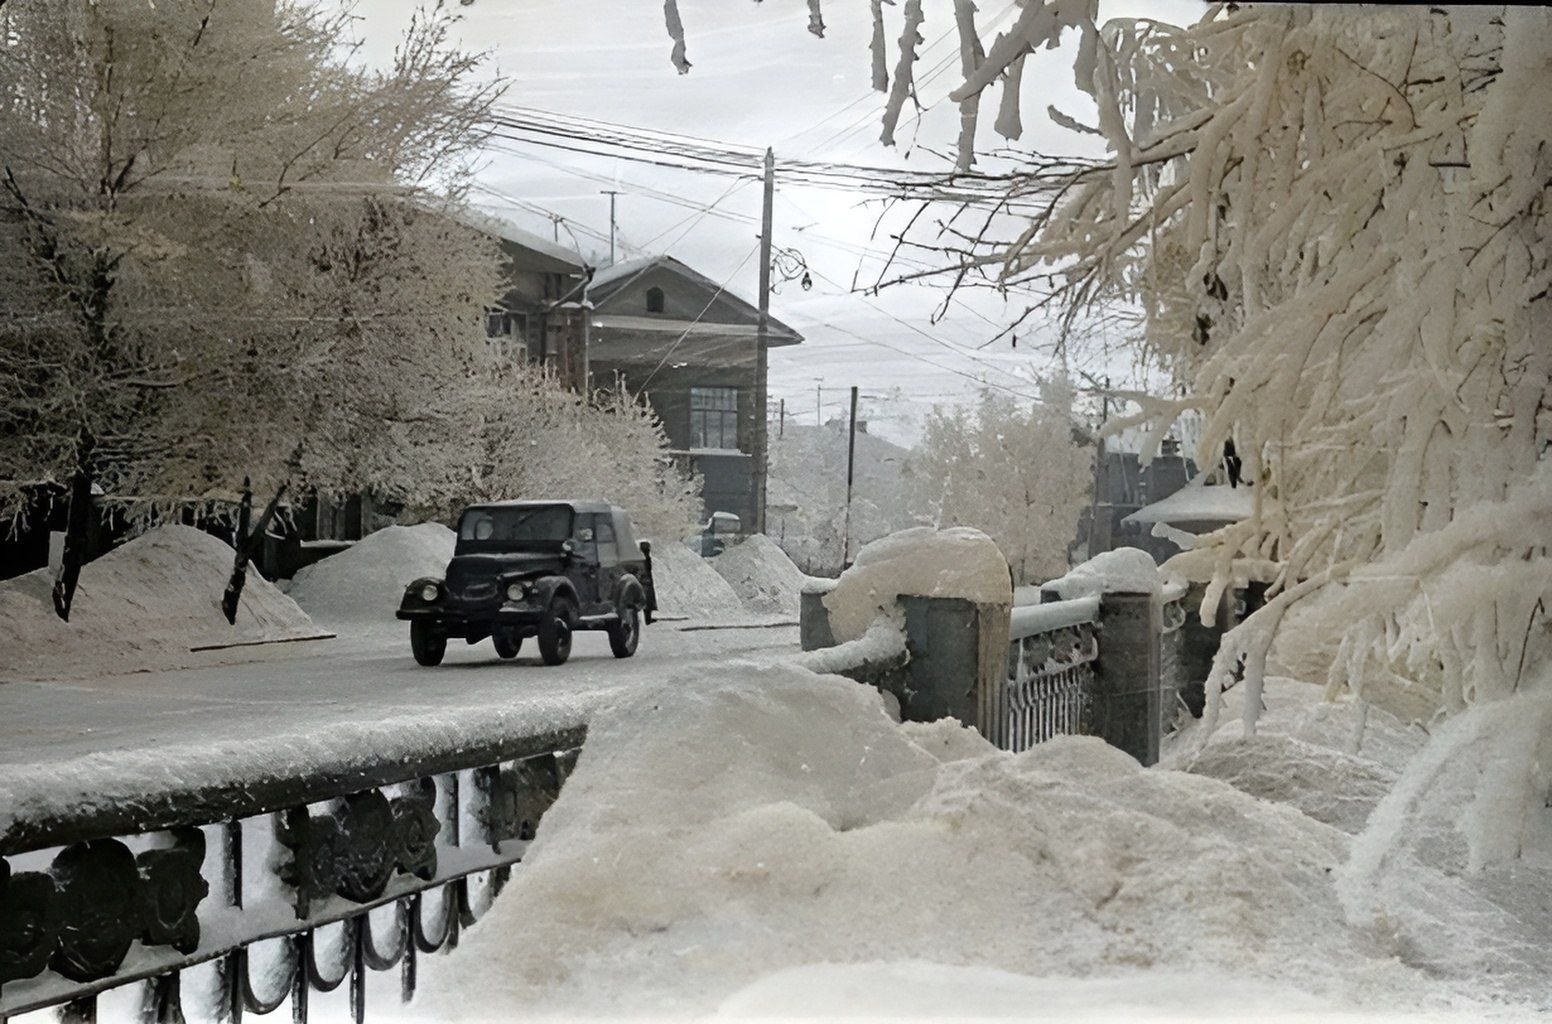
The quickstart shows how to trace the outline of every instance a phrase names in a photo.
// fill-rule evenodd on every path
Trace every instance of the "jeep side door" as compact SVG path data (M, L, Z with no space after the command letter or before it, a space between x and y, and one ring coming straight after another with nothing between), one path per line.
M600 607L601 603L608 601L610 595L602 592L596 535L598 516L589 513L575 515L572 539L574 547L573 556L567 570L567 574L577 591L581 615L598 615L608 607Z
M601 514L596 517L595 535L599 562L600 600L609 603L611 611L618 596L620 580L625 571L622 567L617 533L611 515Z

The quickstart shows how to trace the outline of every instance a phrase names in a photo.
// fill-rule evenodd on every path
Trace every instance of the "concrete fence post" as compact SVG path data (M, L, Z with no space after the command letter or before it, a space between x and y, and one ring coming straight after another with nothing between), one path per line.
M1144 767L1158 762L1163 720L1161 674L1162 605L1155 595L1143 593L1106 593L1101 595L1099 623L1101 632L1092 707L1093 734L1135 757Z
M951 716L975 728L994 744L999 741L1001 694L1006 672L1010 605L984 604L964 599L901 596L898 600L904 612L910 691L902 709L904 720L928 722Z

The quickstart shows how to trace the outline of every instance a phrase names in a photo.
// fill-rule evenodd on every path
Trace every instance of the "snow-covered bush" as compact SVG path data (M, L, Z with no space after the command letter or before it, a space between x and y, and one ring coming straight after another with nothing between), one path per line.
M700 511L698 478L688 476L671 460L667 436L646 402L621 390L596 392L586 397L567 390L542 369L519 363L488 364L465 381L449 399L453 406L447 444L431 505L445 515L470 502L533 498L602 499L627 508L641 536L676 539L689 530Z
M1004 552L1019 584L1060 576L1068 568L1067 551L1075 536L1078 518L1089 488L1091 455L1075 441L1066 402L1023 408L1011 397L987 390L973 411L960 406L936 407L925 423L925 432L908 465L912 508L919 519L941 526L969 526L988 534Z

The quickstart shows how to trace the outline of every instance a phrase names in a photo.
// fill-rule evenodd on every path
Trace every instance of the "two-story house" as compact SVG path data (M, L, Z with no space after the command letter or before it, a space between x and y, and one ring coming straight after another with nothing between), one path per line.
M590 380L594 389L622 385L631 392L644 394L668 435L675 456L702 476L705 513L723 511L738 514L747 531L759 521L754 484L756 466L764 461L756 429L757 397L767 392L767 378L758 374L758 308L669 255L618 263L595 274L587 292L592 308L589 343ZM787 325L768 317L767 344L770 348L800 344L803 337Z
M497 239L506 258L507 290L487 313L486 336L512 356L549 367L566 387L582 391L588 379L589 324L585 306L585 293L591 270L577 253L499 218L476 214L464 214L464 223Z

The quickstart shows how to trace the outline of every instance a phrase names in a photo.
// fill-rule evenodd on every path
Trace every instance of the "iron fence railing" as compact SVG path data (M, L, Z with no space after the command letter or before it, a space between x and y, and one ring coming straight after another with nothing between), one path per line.
M1010 618L1010 640L1007 669L995 706L1001 709L992 725L990 739L1005 750L1020 751L1056 735L1086 733L1094 683L1094 664L1098 655L1097 627L1099 602L1096 597L1038 605L1013 607Z
M1016 604L1010 614L1010 640L1005 677L989 703L992 714L988 738L1004 750L1020 751L1058 735L1081 735L1093 731L1092 713L1104 632L1101 622L1101 600L1098 596L1036 604ZM1177 725L1180 711L1186 707L1182 694L1190 682L1190 660L1186 653L1188 589L1183 584L1166 585L1160 598L1158 647L1160 728L1167 733Z
M289 1001L294 1022L307 1021L309 995L347 985L353 1020L365 1018L366 972L399 969L405 1002L415 991L418 955L457 945L460 930L474 922L498 894L569 773L584 734L580 728L429 755L421 762L260 780L230 789L171 788L136 803L14 823L0 838L0 1019L57 1006L66 1021L95 1021L99 996L130 997L142 1022L173 1022L195 1017L239 1021L245 1013L268 1014ZM185 979L199 992L199 1007L185 1008Z

